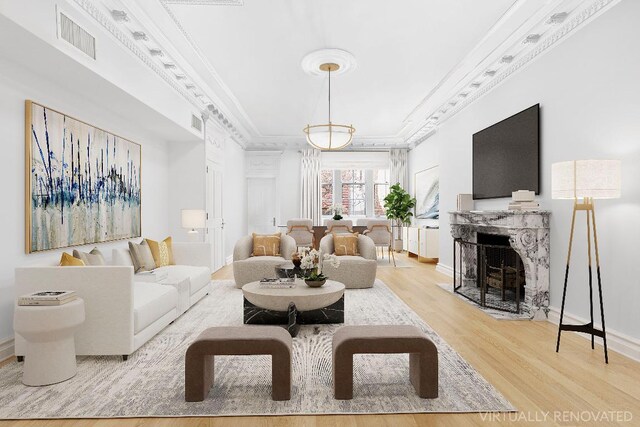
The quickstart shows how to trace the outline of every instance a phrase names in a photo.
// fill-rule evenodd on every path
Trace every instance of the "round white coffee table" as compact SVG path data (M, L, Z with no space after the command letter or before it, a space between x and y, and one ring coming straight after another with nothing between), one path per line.
M277 288L261 287L259 282L251 282L242 287L244 298L244 324L287 324L289 331L295 337L299 324L315 324L344 323L344 295L345 285L336 281L328 280L323 286L318 288L312 288L300 281L292 288Z
M33 386L49 385L67 380L74 376L77 371L74 332L84 322L85 318L84 302L80 297L68 303L57 306L17 306L14 315L14 329L26 342L25 348L23 374L22 382L26 385Z

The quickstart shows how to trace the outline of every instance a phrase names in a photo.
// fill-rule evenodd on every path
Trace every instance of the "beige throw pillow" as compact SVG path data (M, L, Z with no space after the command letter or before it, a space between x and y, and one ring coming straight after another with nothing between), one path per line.
M334 247L334 251L335 255L340 256L355 256L359 255L358 250L358 234L341 234L333 233Z
M277 233L272 235L259 235L253 232L253 251L252 256L280 256L280 247L281 233Z
M83 261L85 265L90 266L102 266L106 265L104 257L98 248L93 248L89 253L83 252L77 250L73 250L73 256Z
M150 247L144 240L141 244L137 244L129 241L129 249L134 267L134 272L137 273L145 271L150 271L156 268L156 266Z

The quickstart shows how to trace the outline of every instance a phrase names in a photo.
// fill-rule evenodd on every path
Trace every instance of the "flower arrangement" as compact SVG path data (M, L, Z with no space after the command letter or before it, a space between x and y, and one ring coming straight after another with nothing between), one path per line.
M328 262L335 268L339 267L340 261L338 257L334 255L326 254L323 255L319 250L304 248L302 251L303 254L300 265L302 269L308 272L305 277L305 281L323 281L328 278L322 273L322 267L324 262Z
M343 214L343 207L340 205L332 205L330 209L330 210L333 215L333 220L339 220L343 219L342 212Z

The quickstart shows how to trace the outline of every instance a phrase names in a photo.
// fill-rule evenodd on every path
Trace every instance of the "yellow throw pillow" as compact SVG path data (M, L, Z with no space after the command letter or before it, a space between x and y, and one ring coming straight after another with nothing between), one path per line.
M168 237L160 242L148 239L145 240L151 251L156 267L160 267L175 264L173 256L172 247L172 237Z
M64 252L61 257L60 261L59 266L85 266L85 263L80 259L74 257L70 254Z
M281 233L277 233L272 235L259 235L253 232L253 251L252 256L280 256L280 247Z
M335 255L340 256L355 256L359 255L358 250L358 234L339 234L333 233L334 245L334 251Z

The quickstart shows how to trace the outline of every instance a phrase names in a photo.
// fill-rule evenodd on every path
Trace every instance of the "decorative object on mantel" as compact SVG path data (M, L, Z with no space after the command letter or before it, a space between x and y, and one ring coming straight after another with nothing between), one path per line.
M527 190L520 190L512 192L512 201L509 205L509 210L517 210L534 211L539 210L539 203L535 199L535 192Z
M191 240L197 240L198 229L202 229L206 228L206 224L207 216L205 210L197 209L181 209L181 222L182 228L189 229L188 233Z
M477 242L478 233L508 236L510 245L521 258L525 273L525 280L524 299L520 305L520 313L527 314L531 320L546 320L549 309L549 253L550 249L549 232L549 211L519 211L498 210L492 211L450 212L451 235L454 239L469 242ZM477 256L472 253L465 256L468 261L467 268L460 272L460 277L456 278L467 284L477 286L478 270L477 260Z
M352 143L355 128L351 125L334 124L331 120L331 73L339 70L341 65L334 63L324 63L319 66L319 69L328 73L328 123L324 124L311 125L307 125L303 130L306 135L307 142L315 148L322 150L339 150L345 148Z
M413 214L412 210L416 204L416 199L411 197L400 185L398 182L390 187L389 193L384 199L384 206L387 218L396 221L396 227L394 227L396 235L394 241L394 250L398 252L402 250L403 245L402 240L402 229L403 225L410 225Z
M595 215L594 199L608 199L619 198L621 194L621 160L580 160L555 163L552 166L552 199L573 199L574 201L564 283L563 294L557 340L556 352L559 351L561 331L571 331L591 334L591 346L594 350L594 336L600 336L603 340L605 363L608 363L608 355L605 324L597 233ZM590 309L590 322L582 325L563 324L563 320L575 221L576 211L585 211L587 223L587 242ZM592 248L592 240L595 255L602 330L594 327L593 305ZM577 201L581 198L582 202Z
M473 194L458 194L457 199L457 211L472 211L474 208Z
M135 143L34 102L27 100L25 106L26 211L25 216L26 235L25 244L27 253L80 245L141 237L141 146Z

